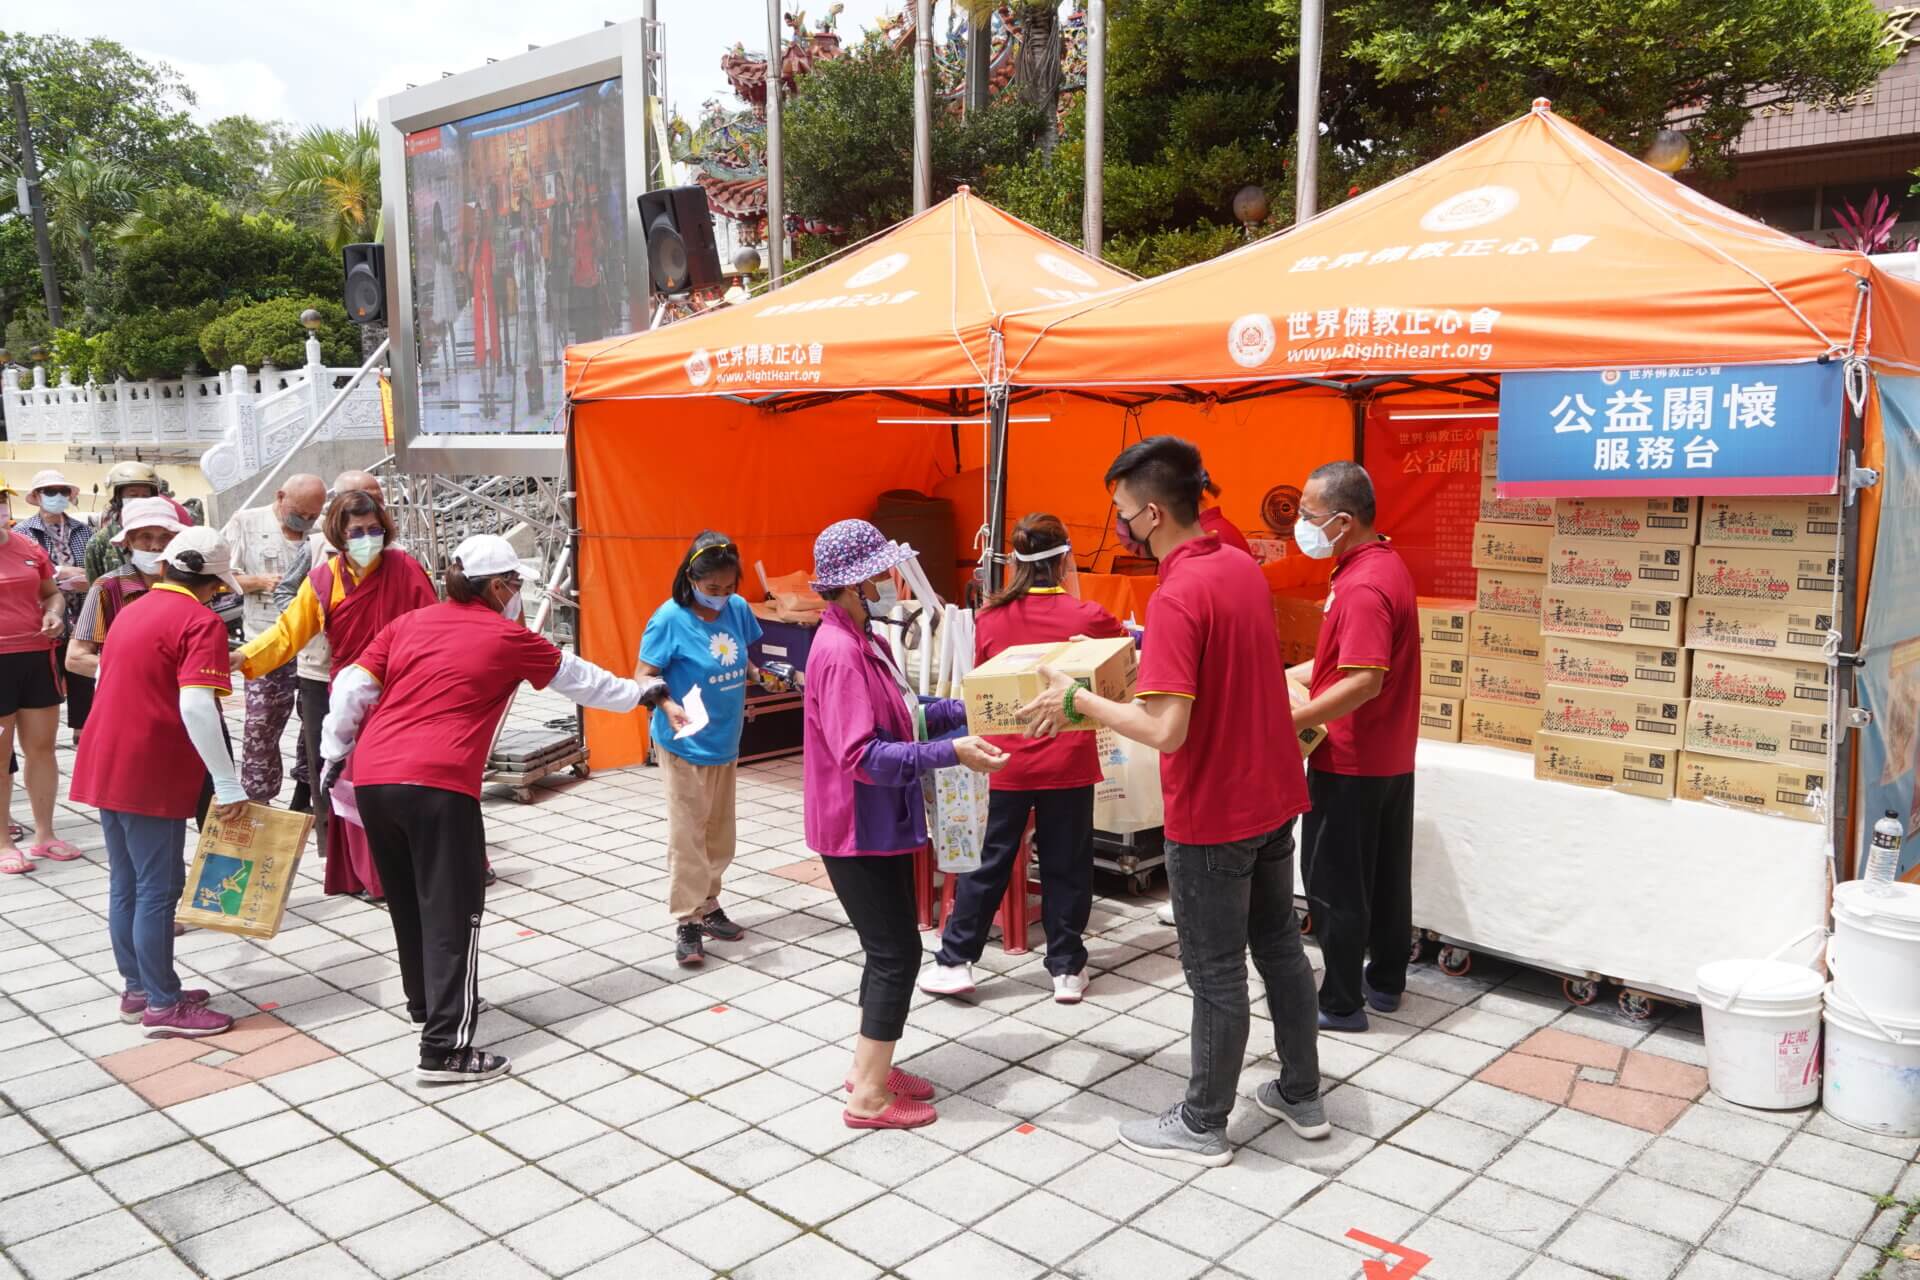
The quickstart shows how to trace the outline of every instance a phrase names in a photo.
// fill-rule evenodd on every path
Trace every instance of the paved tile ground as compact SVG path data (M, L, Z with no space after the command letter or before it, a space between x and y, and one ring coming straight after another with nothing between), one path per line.
M1084 1005L1055 1006L1039 959L990 948L976 997L916 1005L901 1057L940 1085L941 1122L917 1133L853 1133L838 1118L859 977L857 942L802 844L798 762L742 770L739 854L726 897L748 940L713 946L704 971L677 970L665 914L664 805L655 773L640 769L561 784L532 806L487 802L496 885L483 934L481 1042L514 1056L513 1076L478 1088L432 1091L410 1082L415 1051L381 910L323 894L310 859L280 936L260 943L204 931L180 939L181 968L245 1023L241 1033L189 1044L147 1041L118 1021L104 918L107 877L93 814L69 805L59 825L89 856L0 884L0 1278L513 1277L992 1280L1358 1280L1368 1260L1393 1280L1824 1280L1873 1274L1920 1202L1919 1142L1878 1139L1810 1112L1751 1113L1704 1095L1698 1018L1673 1010L1644 1024L1566 1006L1553 979L1480 961L1465 979L1420 966L1404 1009L1365 1034L1322 1037L1334 1137L1304 1144L1246 1102L1231 1122L1239 1158L1218 1171L1138 1160L1116 1144L1115 1122L1164 1107L1182 1090L1189 1005L1172 940L1147 899L1101 898L1091 924L1094 984ZM1243 1093L1273 1074L1270 1033L1256 1021ZM565 711L550 699L524 697L515 718L530 725Z

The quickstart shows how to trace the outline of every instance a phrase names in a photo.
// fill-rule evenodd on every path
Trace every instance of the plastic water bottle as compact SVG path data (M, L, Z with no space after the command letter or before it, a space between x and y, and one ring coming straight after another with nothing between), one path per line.
M1890 886L1895 882L1905 829L1896 811L1887 811L1884 817L1874 824L1865 876L1874 893L1881 895L1890 894L1891 890L1880 886Z

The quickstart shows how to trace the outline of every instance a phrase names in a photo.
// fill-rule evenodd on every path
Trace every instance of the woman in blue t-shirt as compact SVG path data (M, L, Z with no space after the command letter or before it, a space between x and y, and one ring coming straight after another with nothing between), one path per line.
M643 636L635 678L644 686L654 678L665 681L665 690L654 697L651 731L668 798L670 891L668 906L676 923L676 961L695 966L704 960L703 937L735 942L745 932L722 911L718 899L723 875L735 854L736 771L750 668L747 648L761 637L761 628L738 589L742 564L736 547L722 534L710 531L698 534L673 578L672 597L650 618ZM689 724L688 694L697 688L708 722L696 732L677 737Z

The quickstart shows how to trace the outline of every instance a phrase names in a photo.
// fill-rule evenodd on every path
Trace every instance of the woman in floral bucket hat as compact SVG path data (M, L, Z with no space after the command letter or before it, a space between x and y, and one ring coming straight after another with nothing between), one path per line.
M964 705L956 700L925 700L923 710L930 741L917 741L905 679L872 631L870 604L879 598L878 580L916 555L911 548L890 541L868 521L846 520L830 526L816 539L813 587L829 604L809 653L804 708L805 829L808 847L823 857L828 875L866 954L860 994L862 1013L844 1120L852 1128L914 1128L937 1120L931 1083L892 1066L893 1052L904 1030L922 950L915 912L912 856L928 842L921 779L937 769L960 766L991 774L1007 763L1007 754L977 736L944 736L965 731Z

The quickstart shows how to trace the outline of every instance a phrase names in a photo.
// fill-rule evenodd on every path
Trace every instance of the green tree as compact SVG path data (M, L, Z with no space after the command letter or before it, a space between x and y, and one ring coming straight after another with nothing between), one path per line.
M170 203L157 207L164 221L149 223L152 202L123 223L115 310L119 315L189 306L211 299L265 300L272 298L332 293L340 284L340 259L308 231L272 214L240 214L199 193L175 191Z
M110 233L132 206L140 182L137 174L127 165L116 160L97 158L84 148L64 158L42 184L52 235L62 247L75 255L80 267L82 288L90 291L100 269L96 244L102 233Z
M311 127L294 140L278 160L266 193L270 202L290 210L337 254L344 245L374 238L380 210L380 146L377 126L371 121L357 121L351 129Z
M186 112L196 99L179 74L169 65L141 58L116 41L0 31L0 70L24 83L39 161L50 171L84 144L98 159L122 162L145 174L167 171L198 179L202 134ZM0 111L0 160L18 167L21 155L13 113Z
M309 297L282 298L239 306L211 321L199 333L200 348L213 368L227 368L239 363L254 369L267 362L286 369L304 364L307 332L299 319L307 308L319 311L322 325L318 331L324 362L330 365L359 364L360 330L348 320L343 304L330 298Z
M815 64L785 108L784 127L788 199L794 209L847 229L857 236L868 235L910 215L912 210L913 94L911 54L871 37L841 58ZM964 120L957 110L937 108L933 123L933 198L942 199L962 183L980 186L996 168L1015 162L1031 148L1039 130L1039 113L1006 94L986 111Z
M1556 111L1617 146L1638 153L1670 121L1689 133L1694 169L1713 176L1728 170L1733 146L1755 111L1768 103L1826 101L1865 89L1894 61L1896 49L1880 46L1885 20L1870 0L1436 0L1414 5L1395 0L1334 0L1327 47L1346 60L1346 74L1330 74L1326 111L1338 160L1334 176L1369 183L1403 172L1523 113L1535 97L1549 97ZM1269 0L1278 16L1292 10L1291 0Z
M293 144L292 129L280 121L263 121L247 115L231 115L212 122L204 129L211 157L208 189L220 196L229 206L244 212L260 212L268 207L268 193L275 169Z

